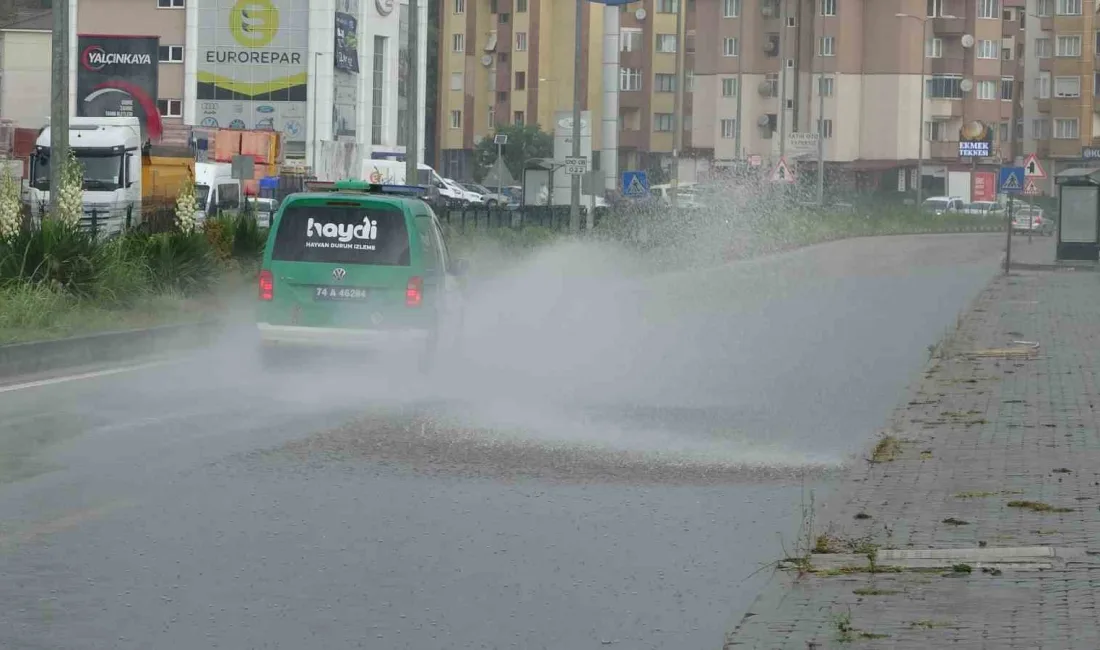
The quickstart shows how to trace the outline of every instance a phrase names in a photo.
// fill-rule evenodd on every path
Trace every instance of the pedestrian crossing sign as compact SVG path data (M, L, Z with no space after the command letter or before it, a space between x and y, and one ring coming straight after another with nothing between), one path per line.
M1001 167L999 175L999 191L1004 194L1013 193L1018 193L1023 189L1025 180L1025 167Z
M789 166L784 158L781 157L775 168L773 169L770 181L775 182L794 183L796 179L794 172Z
M643 198L649 195L649 188L647 174L645 171L636 170L623 172L621 179L621 186L623 196L631 198Z

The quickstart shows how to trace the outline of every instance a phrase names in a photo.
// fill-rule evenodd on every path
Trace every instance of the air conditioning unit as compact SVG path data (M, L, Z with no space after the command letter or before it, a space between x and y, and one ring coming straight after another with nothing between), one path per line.
M758 93L763 97L772 97L776 94L773 92L774 84L768 81L761 81L758 86Z

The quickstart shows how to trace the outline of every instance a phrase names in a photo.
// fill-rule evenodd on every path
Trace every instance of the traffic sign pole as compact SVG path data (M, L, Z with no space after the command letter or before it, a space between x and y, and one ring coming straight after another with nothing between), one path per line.
M1013 215L1014 199L1011 195L1009 198L1007 230L1006 249L1004 268L1005 275L1009 274L1011 254L1013 227Z

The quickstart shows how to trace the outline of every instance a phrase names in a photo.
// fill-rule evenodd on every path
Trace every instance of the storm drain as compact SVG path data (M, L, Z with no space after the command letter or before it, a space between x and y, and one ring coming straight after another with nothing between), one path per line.
M966 565L976 570L985 568L1007 570L1045 570L1062 568L1071 563L1100 563L1100 558L1081 548L1064 548L1045 546L1015 547L947 549L901 549L879 550L875 553L873 562L867 555L851 554L815 554L812 558L813 568L818 571L839 571L844 572L894 570L922 570L951 569L960 565Z

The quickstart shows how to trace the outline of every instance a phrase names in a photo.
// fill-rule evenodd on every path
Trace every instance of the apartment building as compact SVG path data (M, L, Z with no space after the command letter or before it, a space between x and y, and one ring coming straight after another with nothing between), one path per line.
M440 39L439 166L448 177L461 178L472 176L474 146L500 124L539 124L545 131L552 131L554 113L573 109L575 49L575 3L555 0L442 0ZM620 37L618 166L622 169L658 168L669 160L674 144L674 100L677 81L676 66L678 0L640 0L619 8ZM604 5L587 2L581 25L581 107L592 114L592 142L601 142L602 116ZM692 70L695 6L700 3L690 0L685 7L685 70ZM690 151L692 102L690 92L684 92L684 149ZM592 168L600 168L599 153L593 152ZM692 74L686 74L685 91L690 91Z
M1025 52L1024 133L1023 142L1025 153L1037 153L1049 176L1040 188L1053 191L1053 174L1070 167L1098 164L1100 157L1100 120L1096 100L1100 90L1100 68L1096 65L1100 55L1100 25L1097 21L1095 0L1028 0L1021 12L1024 16L1026 47Z
M694 107L692 141L696 148L720 161L758 156L762 159L816 160L816 150L805 150L822 124L825 160L834 167L855 172L911 171L896 175L899 190L913 187L919 144L923 138L926 187L952 169L996 165L1017 155L1012 144L1020 132L1018 102L1022 85L1020 0L719 0L699 2L694 72ZM960 130L974 121L993 131L989 157L960 158Z

